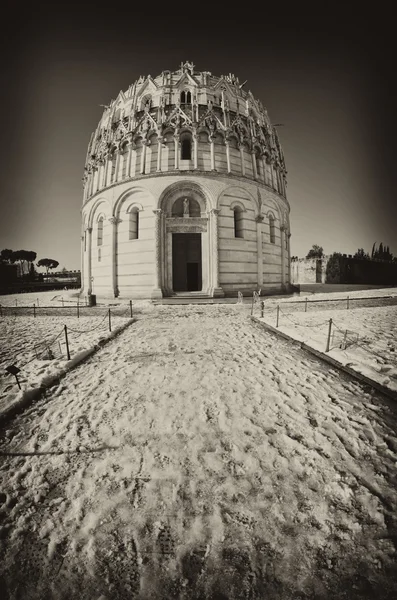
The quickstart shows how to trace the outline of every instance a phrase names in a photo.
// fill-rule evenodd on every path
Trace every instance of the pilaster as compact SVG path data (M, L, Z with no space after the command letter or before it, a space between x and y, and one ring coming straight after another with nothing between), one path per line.
M92 293L92 227L90 227L86 229L87 235L87 241L86 239L87 247L87 276L88 286L87 293L90 294Z
M281 268L282 286L284 289L286 280L285 275L285 229L286 229L284 225L281 225L280 228L281 251Z
M111 217L108 219L111 224L111 255L110 259L111 281L111 292L116 298L119 294L117 284L117 224L122 221L115 217Z
M219 258L218 235L218 216L220 212L220 209L211 209L208 213L210 224L210 274L211 278L210 295L214 297L224 297L224 292L219 283Z
M163 296L161 285L162 263L161 243L161 239L162 221L163 221L162 214L163 211L160 209L156 209L152 211L155 215L154 234L155 232L155 285L150 297L155 298L162 298Z
M258 287L261 287L263 284L263 258L262 235L262 223L265 216L259 215L254 219L256 220L257 234L257 279Z

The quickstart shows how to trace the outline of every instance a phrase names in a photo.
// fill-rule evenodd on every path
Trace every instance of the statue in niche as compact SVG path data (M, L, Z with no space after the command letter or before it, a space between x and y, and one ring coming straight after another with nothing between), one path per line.
M185 217L189 217L189 201L186 197L183 202L183 216Z

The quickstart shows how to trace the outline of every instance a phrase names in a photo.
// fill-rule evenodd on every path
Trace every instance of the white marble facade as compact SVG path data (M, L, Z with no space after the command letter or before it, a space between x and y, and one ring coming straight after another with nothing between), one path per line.
M289 205L286 196L286 173L283 155L276 132L260 102L242 90L235 76L215 77L207 72L196 72L191 63L184 63L175 73L163 72L158 78L141 78L107 107L89 146L84 178L84 201L82 211L82 293L131 298L159 298L176 294L203 295L213 297L249 293L261 287L263 294L286 292L290 286Z

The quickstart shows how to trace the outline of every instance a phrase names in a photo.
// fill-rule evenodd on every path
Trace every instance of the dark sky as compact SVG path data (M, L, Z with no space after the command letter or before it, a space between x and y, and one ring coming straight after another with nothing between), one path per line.
M58 259L61 267L80 268L80 211L82 203L82 177L88 141L102 113L102 107L142 75L156 76L163 70L176 70L182 61L192 60L198 70L208 70L217 75L233 72L265 104L272 122L285 124L279 130L288 172L288 197L291 207L291 254L304 256L314 242L323 246L326 253L337 251L353 253L361 246L370 252L373 242L384 241L397 256L397 210L393 99L390 81L394 76L391 14L382 13L381 18L335 3L333 8L322 5L318 13L299 4L301 13L290 13L286 2L277 11L262 3L263 16L249 8L249 15L226 5L192 4L196 13L189 17L185 8L149 8L144 12L132 4L34 5L34 9L13 4L11 18L3 23L2 127L0 197L1 207L0 248L36 250L38 258L47 257Z

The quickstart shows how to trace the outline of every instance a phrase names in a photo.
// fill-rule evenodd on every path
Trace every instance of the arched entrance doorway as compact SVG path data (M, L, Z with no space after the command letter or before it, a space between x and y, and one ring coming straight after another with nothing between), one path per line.
M172 184L164 190L159 200L159 208L153 210L156 216L155 231L156 284L151 297L171 296L177 294L198 295L202 297L224 296L223 290L219 287L218 270L218 230L217 221L219 210L210 206L216 201L194 181L186 180Z
M202 290L202 247L201 232L197 232L197 218L201 218L201 211L199 203L194 198L188 197L178 197L172 205L171 213L171 217L181 221L176 225L185 230L183 232L177 231L172 231L172 279L174 292L193 292Z

